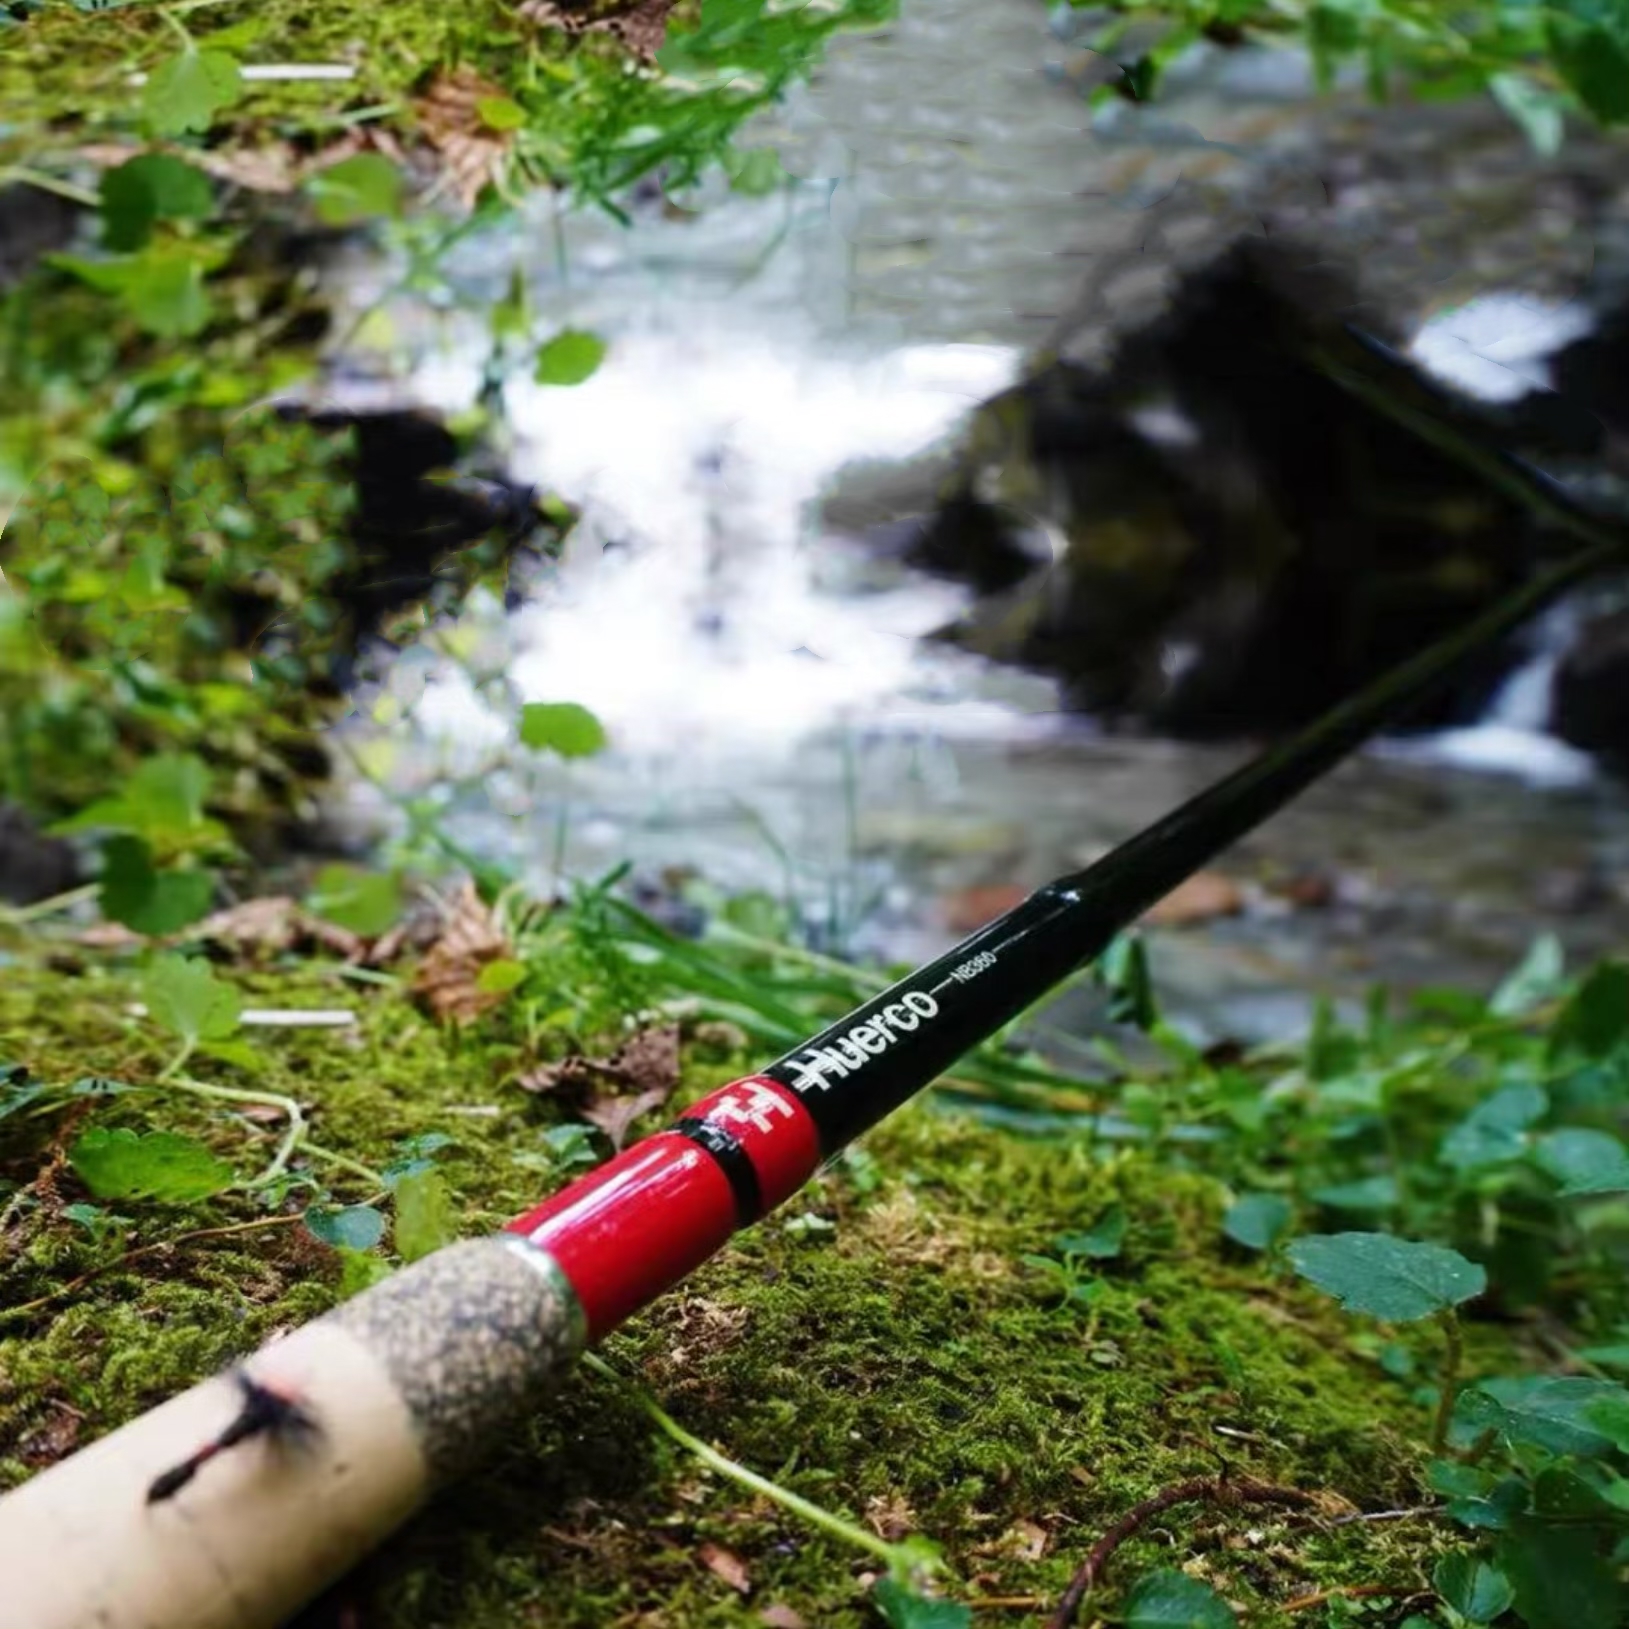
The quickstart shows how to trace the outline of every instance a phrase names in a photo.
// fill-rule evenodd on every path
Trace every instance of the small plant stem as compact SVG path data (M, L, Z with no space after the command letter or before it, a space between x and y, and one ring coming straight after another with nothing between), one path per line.
M98 194L76 185L21 166L0 166L0 183L6 183L30 186L88 208L99 208L102 200Z
M306 1156L366 1179L378 1190L388 1190L388 1185L382 1174L360 1162L305 1139L300 1145L299 1151Z
M25 906L10 908L0 913L0 919L9 925L24 926L94 899L101 893L101 883L91 883Z
M167 1084L175 1078L192 1056L196 1046L196 1039L188 1038L183 1043L176 1055L165 1065L156 1078L156 1084Z
M173 9L161 6L159 13L161 20L178 34L185 51L192 52L197 49L192 37Z
M1323 1605L1338 1599L1359 1599L1383 1597L1409 1598L1411 1593L1407 1588L1382 1585L1345 1585L1317 1591L1294 1598L1284 1603L1280 1610L1286 1613L1301 1611Z
M1460 1369L1463 1353L1463 1343L1459 1321L1453 1309L1447 1309L1439 1317L1445 1342L1440 1381L1440 1392L1432 1429L1431 1445L1434 1454L1440 1455L1444 1450L1457 1396Z
M837 1539L864 1550L886 1563L895 1574L905 1571L917 1560L913 1554L826 1510L724 1456L678 1424L653 1399L592 1352L582 1360L592 1371L625 1387L642 1409L664 1433L721 1475L783 1506Z
M288 1128L271 1162L260 1175L243 1186L250 1190L265 1186L283 1173L296 1150L301 1146L308 1125L298 1103L292 1098L278 1094L214 1086L184 1078L167 1081L171 1087L199 1096L231 1102L246 1102L280 1109L288 1119Z
M1096 1542L1073 1577L1045 1629L1070 1629L1086 1596L1099 1581L1116 1551L1152 1518L1177 1505L1202 1500L1226 1505L1271 1504L1320 1510L1321 1500L1307 1491L1242 1478L1233 1481L1222 1477L1194 1479L1169 1486L1133 1507Z

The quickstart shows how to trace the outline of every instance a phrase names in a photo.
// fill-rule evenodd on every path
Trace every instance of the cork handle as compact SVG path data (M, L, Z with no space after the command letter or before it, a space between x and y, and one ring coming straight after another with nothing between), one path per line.
M0 1498L0 1575L7 1624L43 1629L275 1629L392 1532L441 1484L468 1468L524 1412L552 1392L583 1348L584 1322L573 1293L548 1254L520 1240L504 1237L457 1245L437 1253L247 1359L242 1374L296 1404L309 1429L256 1434L212 1456L174 1496L150 1502L154 1480L219 1436L242 1410L245 1392L234 1376L218 1376L171 1400Z

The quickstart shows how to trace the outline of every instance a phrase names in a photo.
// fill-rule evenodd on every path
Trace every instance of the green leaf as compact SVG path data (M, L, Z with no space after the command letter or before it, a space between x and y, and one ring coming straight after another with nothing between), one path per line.
M1451 1249L1377 1233L1345 1233L1307 1236L1292 1241L1287 1252L1294 1269L1350 1310L1391 1322L1410 1321L1443 1312L1484 1292L1487 1282L1485 1270Z
M1614 1521L1617 1515L1620 1478L1601 1462L1564 1458L1548 1464L1533 1480L1531 1506L1532 1514L1554 1520L1579 1521Z
M191 754L159 754L142 761L114 796L97 801L54 828L58 832L71 833L101 829L122 830L144 838L153 849L183 847L214 839L221 829L203 813L210 784L209 772L201 760Z
M324 867L316 879L313 890L306 900L307 907L318 916L364 938L374 938L384 933L399 920L404 905L398 880L390 875L341 864Z
M154 961L143 981L143 995L151 1018L189 1045L204 1040L222 1040L236 1030L242 1006L237 990L217 977L207 960L168 954Z
M1586 1406L1585 1415L1589 1423L1608 1437L1619 1452L1629 1455L1629 1393L1601 1396Z
M1456 1170L1470 1172L1506 1163L1521 1157L1527 1150L1526 1128L1540 1120L1549 1109L1549 1097L1541 1087L1530 1083L1516 1083L1502 1087L1473 1109L1444 1139L1440 1153L1444 1163Z
M1096 976L1109 995L1108 1016L1112 1022L1130 1024L1145 1032L1152 1030L1159 1021L1159 1011L1144 940L1135 932L1118 935L1097 963Z
M1587 1362L1603 1367L1629 1370L1629 1343L1594 1346L1580 1349L1576 1355Z
M1447 1511L1454 1520L1473 1528L1499 1530L1507 1528L1511 1520L1527 1508L1529 1495L1528 1485L1523 1479L1513 1476L1501 1477L1492 1472L1452 1461L1432 1461L1428 1471L1428 1481L1434 1490L1445 1495Z
M1317 1189L1310 1195L1314 1201L1329 1208L1357 1213L1375 1213L1394 1209L1400 1201L1396 1177L1386 1174Z
M732 154L725 166L730 179L731 190L746 197L763 197L773 192L790 180L775 149L766 147Z
M343 160L318 172L306 185L319 219L329 226L347 226L371 219L396 215L400 211L404 178L396 165L378 153L362 153Z
M1629 120L1629 0L1558 0L1550 9L1549 43L1554 64L1584 107L1605 125Z
M1127 1225L1127 1218L1123 1207L1114 1206L1087 1230L1062 1235L1054 1241L1054 1248L1063 1256L1077 1256L1100 1260L1113 1259L1120 1254Z
M457 1236L457 1219L447 1187L439 1172L424 1168L402 1176L392 1189L395 1212L394 1238L395 1248L405 1262L411 1263L452 1242Z
M1609 960L1596 966L1588 973L1557 1019L1551 1038L1551 1049L1553 1053L1577 1052L1596 1059L1606 1058L1629 1040L1629 964Z
M1260 1251L1268 1250L1288 1227L1292 1216L1292 1208L1288 1200L1279 1195L1259 1193L1241 1196L1229 1209L1223 1219L1223 1231L1227 1236L1245 1247Z
M1160 1569L1144 1576L1132 1587L1122 1607L1121 1620L1126 1629L1234 1629L1237 1619L1231 1607L1207 1584L1174 1569Z
M201 1041L199 1045L200 1052L212 1060L224 1062L249 1074L259 1074L264 1066L264 1059L246 1039L213 1039Z
M126 1094L137 1089L113 1078L102 1076L85 1076L74 1081L69 1089L70 1095L77 1098L108 1099Z
M562 331L543 344L538 353L534 376L537 383L555 386L574 386L586 381L598 370L608 350L606 342L596 335L587 331L567 329Z
M505 133L524 129L529 121L526 111L517 103L506 97L485 97L477 101L476 110L481 122L490 130Z
M972 1611L963 1604L924 1597L894 1578L884 1578L875 1586L874 1599L883 1618L894 1629L967 1629L972 1622Z
M1446 1604L1472 1624L1488 1624L1510 1608L1514 1597L1509 1583L1498 1569L1469 1551L1457 1551L1444 1556L1438 1561L1432 1575L1435 1588Z
M162 338L185 338L201 332L209 323L210 305L203 281L203 269L197 257L185 251L150 246L131 262L124 292L125 302L144 331Z
M1506 72L1491 76L1488 83L1489 90L1499 105L1521 128L1535 152L1543 158L1553 158L1562 147L1567 100L1553 91L1543 88L1521 72Z
M1449 1439L1457 1446L1467 1446L1491 1430L1513 1447L1533 1446L1558 1455L1570 1454L1585 1458L1597 1457L1611 1450L1611 1440L1592 1424L1589 1411L1601 1400L1626 1396L1625 1389L1613 1382L1585 1377L1526 1376L1488 1378L1466 1388L1457 1400Z
M213 191L207 175L170 154L152 153L138 156L103 173L99 189L103 246L120 253L138 250L145 245L159 220L208 219L214 207Z
M548 1128L541 1136L553 1165L561 1171L600 1163L595 1141L596 1128L585 1123L574 1122Z
M478 990L484 993L499 994L509 993L525 981L529 971L525 964L514 960L501 958L488 963L482 967L476 981Z
M1562 1184L1559 1194L1566 1196L1624 1191L1629 1190L1629 1151L1619 1139L1605 1132L1582 1128L1567 1128L1548 1133L1539 1140L1535 1149L1535 1160L1543 1170Z
M1555 934L1544 934L1534 941L1521 963L1501 984L1490 999L1488 1009L1495 1016L1520 1016L1560 994L1564 987L1564 950Z
M171 1203L188 1203L207 1198L228 1188L234 1180L233 1168L194 1139L163 1131L140 1134L127 1128L92 1128L75 1141L67 1153L70 1164L96 1197L103 1199L148 1198Z
M376 1254L341 1248L338 1253L341 1261L341 1274L339 1288L341 1299L348 1299L374 1286L390 1276L392 1269L389 1263Z
M305 1227L320 1241L334 1248L356 1251L369 1251L381 1241L385 1230L385 1219L379 1211L368 1205L341 1206L313 1205L306 1210L303 1219Z
M163 64L149 76L143 92L143 113L152 127L160 136L206 131L210 126L216 113L238 101L244 85L235 59L217 51L188 49Z
M1593 1530L1559 1525L1519 1516L1499 1546L1499 1562L1513 1589L1516 1611L1530 1629L1618 1629L1624 1602L1624 1588L1614 1569L1602 1555Z
M139 837L122 834L107 838L101 846L100 904L104 915L138 933L158 938L178 931L205 916L213 903L215 875L205 870L159 871L154 867L147 843Z
M534 750L548 750L568 759L592 756L604 750L608 743L603 726L593 713L575 703L526 703L522 710L520 738L523 745Z

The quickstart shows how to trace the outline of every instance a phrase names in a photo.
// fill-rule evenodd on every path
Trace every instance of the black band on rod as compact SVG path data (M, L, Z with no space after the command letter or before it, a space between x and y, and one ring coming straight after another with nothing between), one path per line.
M721 1126L700 1118L686 1117L675 1122L669 1129L684 1136L711 1156L719 1166L728 1182L735 1200L739 1227L749 1226L763 1216L765 1208L757 1172L750 1157L734 1134Z

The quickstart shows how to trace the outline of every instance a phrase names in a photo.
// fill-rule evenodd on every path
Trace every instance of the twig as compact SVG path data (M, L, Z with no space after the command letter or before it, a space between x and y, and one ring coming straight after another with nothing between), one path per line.
M88 208L100 208L101 196L76 185L21 166L0 166L0 183L30 186Z
M77 1290L101 1276L150 1255L188 1243L290 1225L303 1219L300 1214L290 1214L194 1231L128 1251L112 1261L85 1273L32 1301L0 1310L0 1321L28 1315Z
M1335 1527L1360 1523L1378 1522L1436 1516L1442 1513L1442 1507L1437 1505L1393 1509L1376 1512L1357 1512L1330 1519L1328 1525Z
M1358 1585L1354 1586L1338 1586L1297 1597L1284 1603L1281 1610L1287 1613L1309 1609L1339 1598L1355 1599L1388 1596L1406 1596L1414 1592L1383 1585Z
M91 883L25 906L7 907L0 909L0 923L9 926L24 926L96 898L101 892L101 883ZM0 170L0 180L4 180L10 172Z
M1170 1486L1133 1507L1094 1544L1065 1591L1047 1625L1047 1629L1071 1629L1082 1602L1101 1577L1118 1548L1156 1516L1177 1505L1204 1500L1224 1505L1271 1504L1317 1509L1322 1506L1317 1495L1301 1490L1244 1479L1231 1481L1224 1477L1196 1478Z
M1434 1415L1430 1446L1434 1455L1441 1455L1445 1450L1458 1392L1458 1382L1463 1350L1463 1343L1458 1319L1453 1309L1444 1309L1439 1319L1444 1334L1445 1346L1442 1363L1438 1402Z

